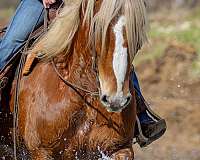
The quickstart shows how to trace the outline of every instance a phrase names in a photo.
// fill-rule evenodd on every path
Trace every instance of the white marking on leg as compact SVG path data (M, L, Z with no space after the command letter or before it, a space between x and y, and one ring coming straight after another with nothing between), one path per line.
M123 87L123 83L124 83L127 70L128 61L128 57L127 48L124 48L123 43L124 45L123 28L125 26L126 20L124 16L121 16L118 21L117 23L114 27L115 39L115 47L113 59L113 66L114 72L117 82L117 95L115 96L122 96L123 94L123 90L122 92Z

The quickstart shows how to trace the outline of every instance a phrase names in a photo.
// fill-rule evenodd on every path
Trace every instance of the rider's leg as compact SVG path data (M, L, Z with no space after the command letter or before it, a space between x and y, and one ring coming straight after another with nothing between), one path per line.
M6 32L1 41L0 46L0 71L6 65L11 58L24 43L27 39L29 35L35 27L37 27L42 24L43 20L43 12L44 10L42 2L39 0L22 0L18 6L14 16L13 17L8 27Z
M139 83L137 76L135 72L132 72L131 79L133 83L136 93L139 98L143 98L143 95L142 95ZM146 123L144 122L148 123L151 123L153 121L151 117L149 117L145 109L144 108L140 109L142 108L138 109L141 111L138 116L139 119L141 123Z
M141 147L143 147L151 143L162 136L164 133L166 129L166 123L164 119L162 119L158 116L152 111L151 112L150 106L146 103L144 98L142 95L138 80L136 74L133 69L131 76L131 80L134 86L136 92L137 108L138 112L137 114L139 121L138 128L140 125L141 131L142 133L139 132L137 133L139 135L136 135L141 137L138 138L138 142ZM140 135L139 134L142 134L142 138Z

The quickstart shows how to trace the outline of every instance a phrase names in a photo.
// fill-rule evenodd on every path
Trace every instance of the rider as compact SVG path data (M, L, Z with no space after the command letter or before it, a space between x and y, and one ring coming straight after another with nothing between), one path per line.
M36 28L42 25L43 21L44 13L44 8L49 8L51 4L55 3L56 0L21 0L20 4L19 4L15 13L7 29L5 34L1 40L0 38L0 68L1 72L0 79L4 77L6 71L5 67L8 62L23 45L32 31ZM161 137L165 131L166 127L165 121L159 117L154 114L150 109L148 105L143 98L135 72L133 71L131 75L131 80L134 87L136 91L137 106L138 114L138 122L137 120L138 127L138 131L135 136L138 137L138 142L140 145L142 147L149 144L155 140Z

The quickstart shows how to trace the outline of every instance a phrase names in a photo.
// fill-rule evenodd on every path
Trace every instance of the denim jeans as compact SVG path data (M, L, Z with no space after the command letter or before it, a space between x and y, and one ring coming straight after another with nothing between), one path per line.
M5 34L1 40L0 41L0 71L5 66L14 55L21 47L27 39L33 29L41 25L43 21L43 18L44 10L42 2L39 0L21 0L20 4L19 4L15 13L9 25Z
M134 86L136 92L139 97L142 97L142 95L139 83L137 76L135 72L136 71L132 71L130 77L131 75L130 79L131 78L132 83Z
M130 76L133 85L134 85L135 90L137 95L142 98L143 101L144 99L144 98L141 92L141 91L138 79L136 74L135 71L132 71L131 76L130 74L131 78ZM142 111L144 112L141 112L138 116L139 119L141 124L149 124L150 122L154 122L153 121L149 116L146 111ZM139 105L138 107L140 107Z

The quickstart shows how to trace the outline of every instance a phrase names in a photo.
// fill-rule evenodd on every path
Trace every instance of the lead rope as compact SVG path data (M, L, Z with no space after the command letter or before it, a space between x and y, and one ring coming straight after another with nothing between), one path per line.
M42 11L36 23L33 27L29 36L25 44L25 46L22 53L19 64L16 71L15 76L16 78L17 76L16 89L15 87L14 104L13 121L13 145L14 159L17 160L17 148L19 145L19 131L18 124L19 116L18 118L19 108L19 98L20 82L22 75L23 66L24 66L26 58L26 54L25 54L28 48L31 38L32 35L38 22L41 17L43 13L43 11Z

